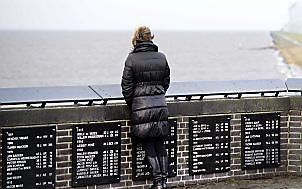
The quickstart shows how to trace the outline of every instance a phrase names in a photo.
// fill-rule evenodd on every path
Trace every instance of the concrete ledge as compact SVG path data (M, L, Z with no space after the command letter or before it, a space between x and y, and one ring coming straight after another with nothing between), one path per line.
M203 114L217 114L240 113L263 112L284 111L288 111L290 108L290 101L288 97L262 97L258 98L233 99L222 99L210 100L198 101L180 102L176 102L170 103L168 104L170 116L191 116Z
M70 123L76 123L118 120L129 120L131 117L128 107L124 104L112 104L108 105L82 106L51 107L41 108L10 109L1 109L0 114L0 126L34 125ZM263 112L286 111L293 108L291 106L298 109L302 106L302 97L261 97L257 98L227 99L222 99L194 101L177 101L168 103L169 112L171 117L182 116L190 116L208 114L218 114L241 113Z
M71 106L73 107L67 107L45 108L36 108L20 109L0 110L0 126L6 126L29 125L38 125L49 124L70 123L79 123L97 121L105 121L105 106L96 106L88 107L90 106L81 107L77 107Z
M293 97L289 97L290 101L290 106L292 110L301 110L302 108L302 96L291 96Z

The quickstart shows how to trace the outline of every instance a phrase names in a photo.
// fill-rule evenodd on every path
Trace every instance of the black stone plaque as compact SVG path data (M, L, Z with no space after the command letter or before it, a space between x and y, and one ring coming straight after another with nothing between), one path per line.
M151 167L149 164L147 159L141 142L136 140L133 140L132 153L133 160L132 167L132 179L136 181L143 180L145 180L151 178ZM177 170L177 120L175 119L169 119L170 133L168 137L166 139L165 144L167 149L169 165L168 169L168 173L169 173L168 177L172 177L176 176Z
M56 140L56 127L28 127L26 128L12 128L2 129L3 136L2 147L3 161L2 176L3 188L8 189L12 188L16 189L20 188L25 189L51 189L55 188L55 158L56 150L55 146Z
M207 117L197 117L189 119L189 175L196 175L214 173L226 172L230 170L230 116L211 116Z
M99 123L83 125L75 125L73 128L73 136L72 143L73 141L72 154L72 187L80 186L97 185L101 184L115 183L120 181L121 159L121 122L111 122L109 123Z
M269 113L267 114L249 114L241 116L242 132L242 136L241 140L242 142L241 146L242 152L242 170L251 169L267 168L278 167L280 164L280 114L276 113Z

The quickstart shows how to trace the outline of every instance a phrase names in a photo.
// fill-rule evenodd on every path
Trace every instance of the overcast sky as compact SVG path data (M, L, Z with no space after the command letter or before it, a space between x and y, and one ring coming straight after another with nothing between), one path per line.
M0 29L53 30L130 30L139 25L149 25L152 29L163 30L275 30L279 29L287 22L288 16L288 7L297 0L147 0L48 0L0 0Z

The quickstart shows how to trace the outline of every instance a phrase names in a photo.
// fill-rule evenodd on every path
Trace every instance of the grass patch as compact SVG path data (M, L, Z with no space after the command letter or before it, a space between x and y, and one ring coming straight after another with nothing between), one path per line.
M296 33L294 33L284 32L284 36L285 35L292 39L301 43L302 43L302 34Z

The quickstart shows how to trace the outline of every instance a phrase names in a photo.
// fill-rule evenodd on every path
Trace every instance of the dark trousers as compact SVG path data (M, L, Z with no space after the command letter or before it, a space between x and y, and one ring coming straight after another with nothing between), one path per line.
M149 139L144 139L143 144L143 148L144 148L146 152L146 156L157 157L155 156L160 157L167 156L166 145L165 147L164 140L165 142L164 138L153 138Z

